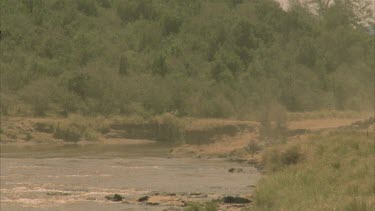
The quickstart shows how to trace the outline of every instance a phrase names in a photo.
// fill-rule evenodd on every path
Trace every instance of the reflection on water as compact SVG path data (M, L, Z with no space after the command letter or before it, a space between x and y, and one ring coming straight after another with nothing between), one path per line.
M18 147L12 146L2 147L1 168L1 210L133 210L161 210L166 207L152 207L141 205L115 203L106 201L104 197L109 194L117 193L129 197L138 197L151 192L162 192L175 193L198 192L210 194L235 194L248 193L259 177L258 173L252 167L226 162L222 160L176 159L167 159L168 147L152 144L140 145L67 145L61 146L41 145ZM244 173L233 174L227 171L232 167L239 167L244 169Z

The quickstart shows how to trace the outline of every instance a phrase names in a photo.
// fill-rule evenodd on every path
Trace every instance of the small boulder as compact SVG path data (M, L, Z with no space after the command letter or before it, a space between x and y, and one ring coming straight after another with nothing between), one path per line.
M228 171L228 172L233 173L235 172L235 168L230 168Z
M223 203L238 204L250 203L251 201L249 199L241 197L235 196L226 196L222 198L222 201Z
M117 201L121 201L125 198L123 196L118 194L113 194L115 195L109 195L105 196L106 199L112 201L119 202Z

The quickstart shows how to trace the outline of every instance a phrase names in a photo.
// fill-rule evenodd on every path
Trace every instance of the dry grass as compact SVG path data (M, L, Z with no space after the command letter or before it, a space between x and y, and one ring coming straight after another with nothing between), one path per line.
M209 144L197 145L183 145L174 149L171 154L176 157L196 156L209 157L218 157L229 156L235 154L241 157L247 157L251 158L251 156L246 149L252 140L257 140L257 133L243 133L233 137L217 137L217 141L213 143Z
M316 119L308 120L290 121L288 124L288 128L293 130L298 129L305 129L313 131L316 130L332 128L337 128L343 126L349 125L357 121L362 120L362 118L344 118L340 119Z
M327 110L323 111L303 112L289 112L288 115L288 120L291 121L305 120L318 119L360 119L367 118L374 115L374 111L361 111L363 112L355 111L345 111Z
M374 160L375 158L374 133L368 134L358 131L350 130L339 130L325 135L316 135L307 140L302 141L293 141L289 143L273 146L271 150L275 153L283 152L287 147L298 145L305 159L293 165L284 165L276 161L266 163L265 169L274 169L274 165L279 165L275 172L269 171L266 175L259 183L255 195L256 205L254 210L344 210L352 211L360 210L375 210L375 205Z

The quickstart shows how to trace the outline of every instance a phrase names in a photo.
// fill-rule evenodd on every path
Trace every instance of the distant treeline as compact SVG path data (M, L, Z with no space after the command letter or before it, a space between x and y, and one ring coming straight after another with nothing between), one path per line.
M274 0L0 0L1 8L0 66L1 70L1 111L3 115L24 114L38 115L79 113L86 115L102 115L133 114L148 116L169 112L182 116L207 117L245 117L271 104L277 104L290 111L309 111L326 109L349 110L367 110L374 107L374 36L363 23L364 14L358 14L350 0L337 0L330 6L317 4L313 11L310 7L294 2L288 11L284 11Z

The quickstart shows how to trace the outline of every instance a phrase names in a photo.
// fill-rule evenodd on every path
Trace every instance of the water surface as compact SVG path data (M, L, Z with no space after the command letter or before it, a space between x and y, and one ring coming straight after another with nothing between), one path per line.
M210 194L229 195L248 194L260 176L254 168L247 166L218 159L203 160L186 158L180 159L168 158L169 147L152 144L130 145L123 144L106 146L95 145L71 145L65 146L47 145L20 147L11 146L2 147L1 168L1 210L161 210L167 208L160 206L150 206L135 204L116 203L105 200L105 195L117 193L129 198L141 196L156 192L179 193L197 192ZM228 169L234 167L243 169L244 173L229 173Z

